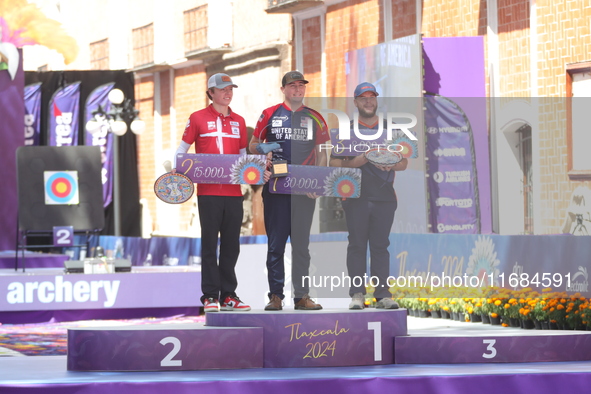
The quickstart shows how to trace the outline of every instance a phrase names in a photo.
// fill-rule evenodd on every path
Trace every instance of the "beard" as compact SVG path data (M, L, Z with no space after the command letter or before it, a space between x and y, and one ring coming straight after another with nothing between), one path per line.
M365 118L371 118L375 116L377 111L377 106L376 106L372 108L374 109L368 111L366 110L362 107L358 107L358 109L360 117Z

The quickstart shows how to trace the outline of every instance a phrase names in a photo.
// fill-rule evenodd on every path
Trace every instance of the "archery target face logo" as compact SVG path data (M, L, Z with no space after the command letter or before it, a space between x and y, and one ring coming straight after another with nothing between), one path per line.
M44 171L45 201L46 205L64 205L79 204L79 199L78 176L77 171Z

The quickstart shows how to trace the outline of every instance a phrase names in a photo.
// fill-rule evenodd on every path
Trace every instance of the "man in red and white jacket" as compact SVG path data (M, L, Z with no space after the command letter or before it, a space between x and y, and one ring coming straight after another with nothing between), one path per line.
M216 312L220 310L247 311L250 307L242 302L236 295L237 282L235 267L240 252L240 233L243 216L243 198L240 185L228 184L197 184L199 218L201 226L201 286L203 295L201 299L205 312ZM180 145L175 154L175 161L178 154L187 152L194 142L196 153L207 154L246 154L247 132L244 118L233 112L229 106L233 96L233 88L237 87L228 75L221 73L209 77L207 94L212 102L209 106L190 115ZM218 233L220 238L219 262L217 257Z

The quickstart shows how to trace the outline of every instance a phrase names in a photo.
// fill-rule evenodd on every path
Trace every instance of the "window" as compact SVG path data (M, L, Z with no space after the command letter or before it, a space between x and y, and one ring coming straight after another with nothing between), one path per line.
M132 30L133 48L133 65L136 67L149 64L154 62L154 36L153 23L145 26L138 28Z
M109 70L109 52L108 39L104 39L90 44L90 62L92 70Z
M591 129L588 127L591 122L591 78L591 62L567 65L567 138L568 160L568 173L570 178L591 178L591 155L589 151L591 147Z
M201 6L184 12L184 37L185 51L186 53L196 51L207 48L208 12L207 4Z

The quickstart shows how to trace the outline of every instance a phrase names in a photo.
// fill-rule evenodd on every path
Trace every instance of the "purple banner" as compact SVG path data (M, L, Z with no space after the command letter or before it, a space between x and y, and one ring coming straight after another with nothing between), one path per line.
M362 177L360 169L354 168L332 167L325 167L301 165L288 165L289 173L286 177L272 178L269 181L270 186L269 188L270 192L276 194L296 194L301 195L310 193L314 193L320 196L350 198L357 198L360 196Z
M48 146L74 146L78 145L79 104L80 98L80 82L76 82L67 85L54 93L49 103L49 111L48 131L49 135Z
M423 42L425 108L426 147L430 217L431 232L440 233L488 233L492 232L488 139L485 100L475 100L474 98L485 97L484 54L483 37L458 37L456 38L425 38Z
M127 273L103 274L34 275L22 275L0 276L0 311L60 310L87 309L152 308L188 306L199 306L201 293L199 286L201 275L199 271L185 270L175 272Z
M461 109L453 101L441 96L432 96L425 94L425 126L427 131L426 146L428 180L430 211L430 222L434 233L465 233L474 234L480 232L480 224L478 192L472 130L470 123Z
M28 145L38 146L40 143L40 128L41 106L41 82L25 86L24 95L25 104L24 129L25 145L30 146Z
M198 183L237 184L247 184L260 185L264 183L263 175L266 165L266 156L262 155L216 154L180 154L176 159L176 168L178 172L183 174L190 178L193 182Z
M12 59L18 62L18 70L13 80L7 70L0 70L0 134L2 138L2 153L0 157L0 165L3 175L3 186L0 190L0 230L0 250L14 249L17 229L17 209L18 203L16 173L16 162L15 153L17 148L24 145L23 125L24 109L24 74L20 60L23 51L19 50L19 59Z
M104 115L100 113L95 113L101 109L107 113L110 109L111 103L108 98L108 94L112 89L115 83L109 83L98 87L91 92L86 101L84 118L85 124L92 119L100 125L92 134L85 129L85 145L90 146L99 146L101 153L102 173L103 195L104 207L108 206L112 202L113 180L113 137L109 130L109 125Z

